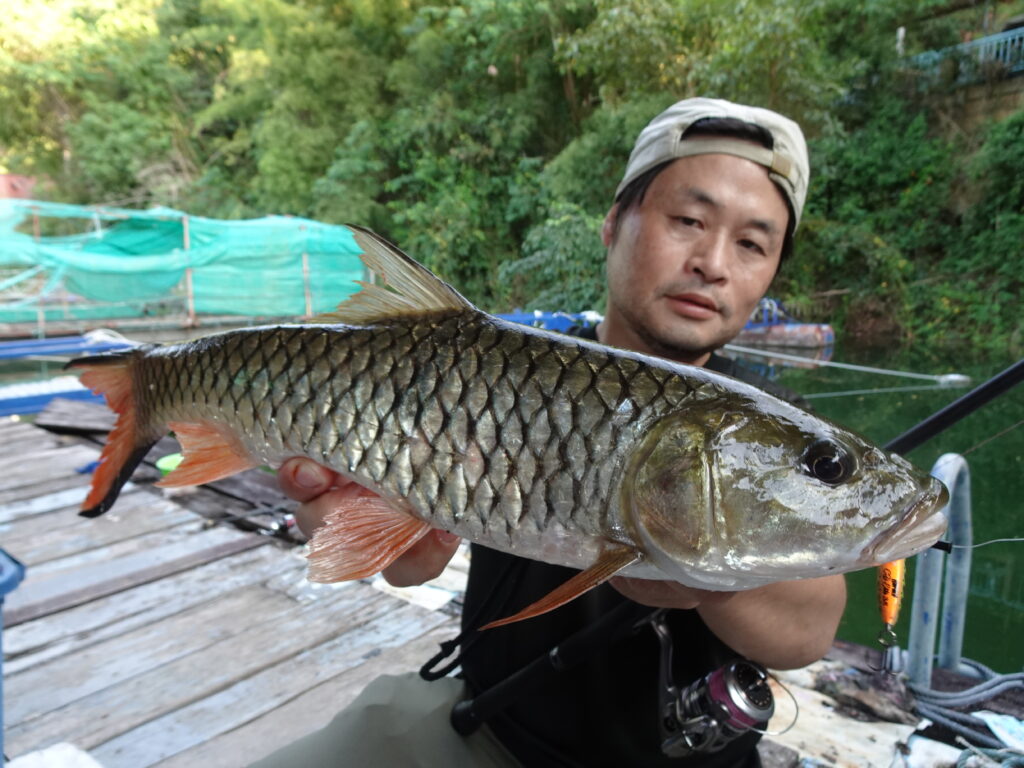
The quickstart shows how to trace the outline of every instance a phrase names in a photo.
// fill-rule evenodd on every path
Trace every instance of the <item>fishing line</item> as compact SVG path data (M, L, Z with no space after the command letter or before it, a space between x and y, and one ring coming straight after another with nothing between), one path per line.
M937 462L933 469L933 473L944 465L958 456L964 457L979 449L990 442L1005 435L1024 424L1024 418L1014 424L982 440L962 453L952 453L943 462ZM937 542L933 547L950 553L953 549L972 549L996 543L1004 543L1023 542L1024 538L1018 537L1009 537L990 540L976 544L968 545L954 544L944 541Z
M970 545L952 544L952 548L957 549L973 549L998 543L1005 543L1024 542L1024 537L1011 537L1009 538L1002 538L994 539L979 543Z
M1008 433L1024 424L1024 418L1016 423L994 435L988 437L966 451L960 454L961 456L965 456L976 450L991 441Z
M942 467L947 463L954 460L957 457L965 457L992 441L1003 436L1024 424L1024 418L1009 427L1004 429L997 433L983 439L971 447L961 452L951 452L948 457L937 463L933 468L933 472Z
M798 701L790 689L775 675L771 671L765 670L767 675L788 695L794 706L794 713L791 721L786 727L778 731L770 731L766 729L751 728L749 729L762 735L774 736L778 736L786 733L794 727L798 720L800 708Z

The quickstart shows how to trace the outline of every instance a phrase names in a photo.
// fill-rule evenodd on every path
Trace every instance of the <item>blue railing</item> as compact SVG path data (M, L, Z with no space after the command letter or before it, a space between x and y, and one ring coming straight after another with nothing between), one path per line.
M959 84L964 84L1024 73L1024 27L996 34L944 49L923 53L906 59L909 66L936 77L947 77Z

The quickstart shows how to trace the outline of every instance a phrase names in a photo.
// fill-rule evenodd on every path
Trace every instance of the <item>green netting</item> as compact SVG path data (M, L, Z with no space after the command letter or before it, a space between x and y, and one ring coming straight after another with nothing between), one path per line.
M329 311L358 288L354 283L365 274L349 229L300 218L274 216L252 220L228 221L191 216L169 208L155 208L147 211L66 205L25 200L0 200L0 267L10 274L0 283L7 292L18 291L17 298L0 301L0 322L23 322L60 317L137 316L170 303L193 308L196 313L287 317ZM79 226L82 231L69 235L44 235L58 219Z

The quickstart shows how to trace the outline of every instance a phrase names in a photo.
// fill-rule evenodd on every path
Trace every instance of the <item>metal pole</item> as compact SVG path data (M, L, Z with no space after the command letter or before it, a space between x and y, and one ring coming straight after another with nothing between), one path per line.
M197 324L195 309L193 279L193 271L190 263L186 270L187 313L187 323L188 327L193 327ZM188 216L184 216L182 221L183 231L183 247L186 252L190 251L190 241L189 220Z
M962 651L970 577L972 551L970 546L973 542L971 512L971 492L969 468L963 457L957 454L946 454L937 461L932 473L945 483L950 490L951 498L949 505L949 537L955 546L946 564L938 660L939 667L959 672Z
M947 554L936 549L930 549L918 555L912 606L908 650L908 675L910 683L930 689L935 650L935 638L940 624L942 629L939 644L940 667L959 671L965 623L967 595L969 584L972 535L969 472L966 460L961 455L949 453L940 457L933 466L931 474L940 480L950 489L950 500L943 512L950 521L949 536L953 545L952 561L945 574L945 591L941 616L938 609Z
M940 586L945 554L939 550L928 549L917 556L911 620L908 645L909 660L908 665L908 676L911 683L930 688L939 606Z
M302 262L305 302L305 315L307 319L313 316L310 277L310 270L308 253L304 251L302 254Z

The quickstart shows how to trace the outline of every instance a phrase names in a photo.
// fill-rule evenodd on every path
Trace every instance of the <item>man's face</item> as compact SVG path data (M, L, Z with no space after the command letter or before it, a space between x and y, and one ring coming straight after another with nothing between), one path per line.
M604 343L703 365L711 351L730 341L742 329L760 298L764 295L778 267L789 213L781 192L769 178L764 167L745 159L721 153L679 158L656 176L639 205L634 205L621 216L617 233L613 233L614 207L606 218L601 236L609 249L607 260L609 300L600 338Z

